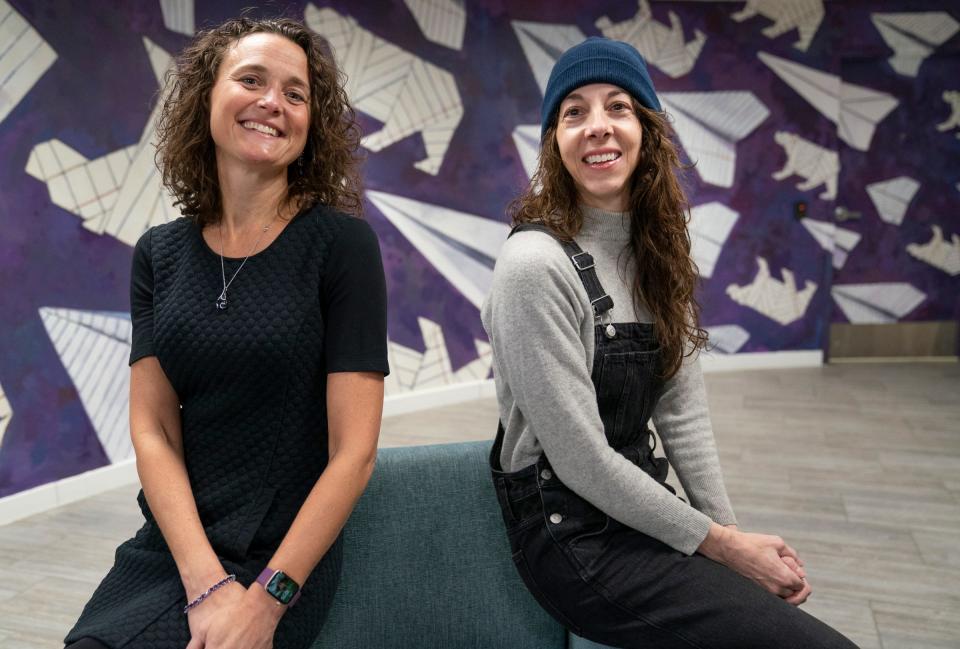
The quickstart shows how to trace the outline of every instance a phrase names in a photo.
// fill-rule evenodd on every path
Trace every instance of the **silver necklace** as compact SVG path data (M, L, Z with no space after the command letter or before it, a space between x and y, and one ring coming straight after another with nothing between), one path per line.
M220 248L220 256L223 285L222 291L215 303L216 307L219 311L224 311L228 308L227 292L230 286L241 270L250 256L254 253L267 230L271 227L276 217L263 227L257 239L248 253L232 276L229 281L226 281L223 251L222 223L218 223L218 233Z

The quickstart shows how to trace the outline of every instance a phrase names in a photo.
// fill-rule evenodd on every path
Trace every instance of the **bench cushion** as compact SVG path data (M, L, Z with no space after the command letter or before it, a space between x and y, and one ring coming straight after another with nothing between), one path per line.
M342 577L327 621L313 649L535 649L566 648L566 631L539 608L515 571L487 464L490 442L462 443L380 449L374 475L344 530L344 563Z

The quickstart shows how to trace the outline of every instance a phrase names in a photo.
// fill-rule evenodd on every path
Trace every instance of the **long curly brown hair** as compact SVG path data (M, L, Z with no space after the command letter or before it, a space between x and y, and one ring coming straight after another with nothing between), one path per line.
M166 78L165 97L158 122L156 159L164 184L174 197L183 214L201 226L220 221L222 207L214 144L210 132L210 95L223 57L230 45L249 34L268 33L283 36L302 48L306 55L309 75L309 126L305 148L299 160L287 168L288 190L281 207L303 208L321 203L360 217L362 210L359 155L360 129L344 88L345 78L325 51L322 39L300 23L288 18L255 19L243 16L199 33L180 55Z
M707 333L699 323L700 307L695 295L699 272L691 257L691 242L687 226L689 219L689 205L677 175L685 171L672 138L672 130L664 114L647 109L633 100L633 108L641 124L642 136L639 163L632 178L628 209L631 213L629 254L637 270L631 286L635 308L644 303L652 315L661 350L661 375L671 378L679 369L684 359L706 345ZM508 209L514 223L543 222L562 239L571 240L579 233L583 223L578 194L573 179L563 164L556 138L555 121L543 134L538 167L528 189L511 203Z

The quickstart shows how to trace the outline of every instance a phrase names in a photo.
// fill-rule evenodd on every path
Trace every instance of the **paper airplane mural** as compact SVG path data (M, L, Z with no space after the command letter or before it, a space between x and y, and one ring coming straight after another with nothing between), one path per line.
M13 415L13 411L10 403L1 385L0 388L0 447L2 447L2 441L4 435Z
M884 41L895 53L888 60L895 71L902 75L916 77L922 62L931 55L936 48L951 38L960 30L960 25L947 12L914 12L910 13L872 13L871 19Z
M901 176L889 180L872 183L866 186L866 190L872 201L881 219L888 223L899 225L903 222L909 204L919 189L920 183L914 179L905 176Z
M691 242L691 254L699 269L701 277L710 278L720 255L722 248L739 217L738 213L720 202L711 202L691 208L689 227Z
M834 200L836 197L838 178L840 167L838 152L817 145L793 133L778 131L774 136L775 142L782 146L788 157L783 168L772 174L772 178L779 181L794 175L802 176L805 180L797 185L797 190L807 191L824 184L826 190L818 196L824 200Z
M161 7L164 23L167 29L189 36L192 36L195 30L194 17L194 0L160 0Z
M733 354L740 350L750 337L749 333L740 325L718 325L720 326L705 327L709 337L708 345L707 347L709 351L717 351L726 354Z
M960 234L953 233L950 242L946 242L942 229L937 225L932 225L932 239L925 244L913 243L906 245L907 252L914 257L939 269L952 276L960 275Z
M453 371L441 326L436 323L420 316L418 322L426 349L423 353L390 341L388 348L388 357L391 373L385 380L385 392L389 395L414 390L443 386L461 382L481 380L489 376L492 364L492 348L488 343L478 340L474 341L478 357L458 370Z
M832 297L849 321L855 324L878 324L895 322L912 311L926 299L926 295L908 283L902 282L884 283L836 285L831 290Z
M528 178L532 178L536 170L539 156L540 140L540 125L518 125L514 130L512 134L513 140L518 152L522 164Z
M365 135L361 141L363 146L376 152L415 133L421 133L427 157L414 163L414 167L432 175L438 173L464 111L460 95L452 74L374 35L360 26L356 20L329 8L319 9L310 2L305 11L305 21L308 27L326 39L330 45L339 67L347 76L346 90L354 107L384 124L382 129Z
M458 51L462 49L466 22L465 0L403 0L413 15L421 31L428 40Z
M154 162L154 140L156 123L163 101L161 97L151 114L138 143L90 161L56 138L36 145L27 160L26 173L46 183L53 203L82 218L84 228L98 234L106 234L132 246L148 228L181 216L172 198L162 186L160 174ZM156 78L162 82L163 76L171 61L170 56L148 39L143 39Z
M728 296L737 303L752 309L782 325L787 325L802 318L817 289L817 285L808 279L801 291L797 289L793 272L787 269L781 269L783 282L772 278L767 260L762 257L756 257L759 269L753 281L749 285L740 286L733 284L729 285L726 290Z
M684 92L660 93L662 106L674 119L674 129L689 158L696 163L695 169L704 182L721 187L732 187L736 164L736 143L749 135L769 116L769 109L750 92L742 91L721 91L717 92Z
M133 451L129 435L128 406L129 378L128 363L132 329L129 314L41 307L39 313L48 334L68 374L76 387L81 402L111 464L133 456Z
M382 192L367 190L366 195L374 205L461 294L479 308L490 289L495 261L510 229L505 223Z
M516 21L512 21L512 26L542 94L546 87L552 67L561 54L571 47L583 41L586 37L578 27L571 25Z
M846 262L848 255L861 239L861 235L854 231L839 227L832 223L804 217L800 222L804 227L824 249L832 253L832 264L835 269L841 269Z
M775 22L761 31L764 36L771 39L776 38L794 29L798 29L799 39L793 46L801 51L806 52L824 17L824 9L823 0L747 0L746 5L742 10L731 15L732 19L739 22L761 15Z
M648 65L653 65L672 78L677 78L689 73L694 66L706 41L706 35L698 29L694 30L694 38L689 42L685 42L682 24L677 14L671 10L668 14L671 25L667 26L654 20L648 0L638 0L638 12L633 18L614 24L606 15L595 22L596 26L608 38L626 42L634 46L642 54Z
M960 90L947 90L942 93L942 98L949 106L951 110L951 114L945 122L937 125L937 130L941 132L945 132L960 126ZM955 136L960 139L960 131L958 131Z
M826 73L764 52L758 52L758 57L779 77L829 120L837 125L838 137L853 148L862 151L868 151L878 123L899 105L899 101L891 95L864 87L842 82L839 76Z
M57 54L18 12L14 10L6 0L0 0L0 68L0 122L2 122L52 65L57 60Z

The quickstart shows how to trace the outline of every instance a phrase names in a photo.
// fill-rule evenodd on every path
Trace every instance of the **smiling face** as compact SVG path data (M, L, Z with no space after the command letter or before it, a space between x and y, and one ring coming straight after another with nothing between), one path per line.
M630 96L622 88L609 84L590 84L576 89L567 96L560 105L556 133L558 148L565 168L572 177L581 202L587 205L611 211L627 211L631 179L639 161L642 130Z
M303 152L309 128L309 94L307 58L303 49L283 36L269 33L254 33L239 39L225 52L210 94L210 131L215 144L218 167L237 164L248 166L285 169Z

